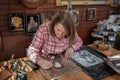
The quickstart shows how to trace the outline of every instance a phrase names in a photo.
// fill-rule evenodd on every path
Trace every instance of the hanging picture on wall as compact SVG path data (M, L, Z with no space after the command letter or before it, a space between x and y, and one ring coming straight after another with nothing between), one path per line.
M1 32L0 34L0 51L4 50L3 49L2 39Z
M96 16L96 8L88 8L87 13L87 20L95 20Z
M41 22L41 18L40 14L26 14L26 19L25 17L26 23L26 33L28 34L32 34L36 32Z
M100 4L109 4L107 3L107 0L71 0L72 1L72 5L100 5ZM56 0L56 6L64 6L68 4L67 2L68 0ZM109 0L108 1L109 1Z
M12 13L10 14L8 14L9 24L9 31L23 31L24 29L25 23L24 14L20 14Z

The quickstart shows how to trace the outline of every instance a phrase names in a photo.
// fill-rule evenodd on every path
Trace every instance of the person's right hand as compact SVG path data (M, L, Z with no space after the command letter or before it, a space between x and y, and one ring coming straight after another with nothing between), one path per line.
M49 69L53 67L53 63L45 59L40 59L38 63L41 67L41 68L45 69Z

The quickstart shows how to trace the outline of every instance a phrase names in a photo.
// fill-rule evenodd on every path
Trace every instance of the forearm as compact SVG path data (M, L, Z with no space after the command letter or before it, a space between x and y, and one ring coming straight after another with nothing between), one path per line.
M38 50L33 47L29 46L29 48L27 50L27 55L30 59L31 61L36 62L40 59L40 56L38 52L40 51Z
M78 35L76 31L75 39L73 45L71 46L75 52L76 51L80 49L80 48L83 44L83 41L82 40Z
M83 41L81 39L77 39L71 47L72 47L74 51L75 51L79 50L82 45L83 45Z

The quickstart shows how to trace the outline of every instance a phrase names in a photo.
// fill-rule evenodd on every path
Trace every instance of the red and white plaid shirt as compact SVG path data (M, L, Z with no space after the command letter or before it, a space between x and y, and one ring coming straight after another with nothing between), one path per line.
M39 53L42 53L46 55L51 53L54 54L58 54L66 50L69 46L69 38L58 39L56 36L51 36L50 31L49 33L49 28L48 24L43 24L39 26L39 28L34 36L34 37L31 44L27 50L27 54L33 62L35 62L40 59L40 55L42 55ZM72 48L75 50L73 51L77 51L82 45L82 41L78 35L77 34L76 32L76 38L75 36L74 45L73 43Z

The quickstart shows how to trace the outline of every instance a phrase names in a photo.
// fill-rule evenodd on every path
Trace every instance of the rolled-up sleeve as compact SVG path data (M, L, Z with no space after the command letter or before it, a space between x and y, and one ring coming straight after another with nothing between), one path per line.
M44 34L42 32L44 31L43 27L45 26L40 26L36 33L35 34L31 44L28 48L27 51L27 56L29 56L30 60L34 62L37 62L40 58L40 54L39 54L44 41Z
M72 47L74 50L75 51L79 50L80 48L83 44L83 43L82 39L78 36L77 31L76 34L74 42L72 46Z

